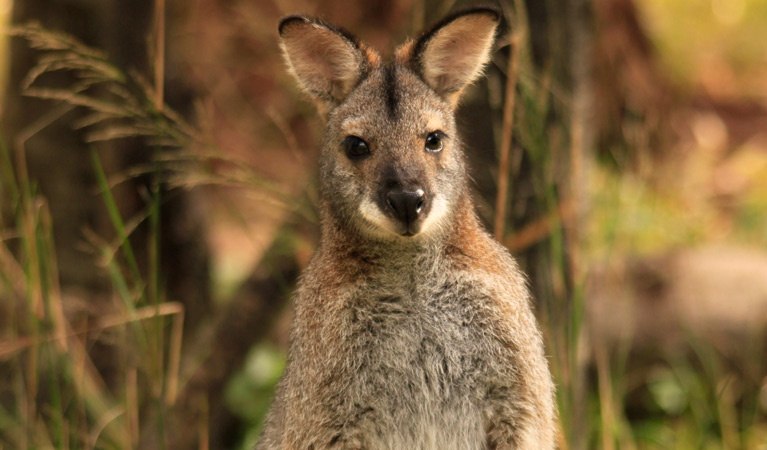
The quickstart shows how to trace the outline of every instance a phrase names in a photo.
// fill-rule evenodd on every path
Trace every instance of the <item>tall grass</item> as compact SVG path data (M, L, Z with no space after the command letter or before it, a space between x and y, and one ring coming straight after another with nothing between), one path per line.
M111 242L85 230L101 268L112 282L112 299L91 299L110 305L109 314L75 326L68 321L65 302L76 299L63 297L59 282L50 213L26 169L25 135L12 155L1 138L2 205L10 205L3 210L0 253L3 268L0 289L8 319L0 351L8 390L12 395L13 410L0 412L3 423L0 442L13 448L137 448L140 434L139 415L154 414L159 435L163 434L163 417L177 395L183 324L183 305L166 300L159 282L160 192L157 176L151 186L146 211L128 222L122 217L96 150L91 150L91 159L101 196L116 236ZM196 131L177 114L162 105L162 85L151 87L136 73L126 73L112 64L102 52L87 47L67 35L48 31L36 24L12 29L13 34L25 38L40 54L38 63L21 86L26 94L91 110L75 127L91 129L87 136L90 143L124 137L146 136L157 148L187 146L197 138ZM85 343L106 331L117 339L109 347L120 369L116 380L104 381ZM144 220L148 221L150 233L147 271L141 271L129 235ZM57 70L77 73L76 84L58 88L41 87L40 79Z
M757 407L754 398L765 396L765 368L743 372L751 363L727 361L733 356L715 348L716 342L690 334L687 343L693 352L684 356L659 348L654 362L632 360L638 355L630 340L621 343L593 341L587 318L589 266L602 263L603 250L622 259L630 257L626 243L634 239L628 230L594 229L594 220L610 214L618 223L631 217L635 208L649 208L657 198L639 197L639 204L619 200L627 188L599 185L605 170L590 159L594 149L582 147L589 123L583 97L589 94L578 87L570 94L560 84L552 62L538 66L532 62L528 23L523 2L512 2L506 16L514 32L511 56L497 67L506 73L507 90L503 111L497 111L500 149L495 231L513 252L527 255L533 266L527 268L535 277L535 290L557 392L561 429L560 449L711 448L755 449L766 447L767 402ZM506 178L528 176L533 190L525 224L516 230L503 223ZM609 175L610 180L631 187L637 182L635 175L616 173ZM749 361L763 361L765 350L753 348L742 356ZM676 220L683 212L671 210L671 219L660 213L647 219L662 223ZM518 163L509 165L509 161L529 160L526 174L521 174ZM593 242L598 241L600 252L594 253ZM509 86L515 87L515 95L509 95ZM508 156L508 142L515 143Z
M0 232L0 294L6 319L0 351L6 394L12 393L12 410L0 410L0 441L13 448L134 448L138 441L138 410L150 402L156 402L159 414L173 401L177 389L183 314L181 304L166 301L157 289L151 289L138 268L128 235L128 226L120 215L97 156L93 153L93 163L105 204L117 234L115 242L106 242L93 235L91 240L100 257L100 266L109 274L114 290L114 312L84 326L74 327L65 316L66 302L74 299L64 297L58 280L57 263L52 236L52 223L45 199L40 196L26 172L23 153L12 156L3 141L0 145L0 171L2 175L2 205L9 205ZM97 369L86 344L90 337L108 330L114 332L120 342L112 346L125 369L116 386L108 386ZM148 214L150 218L158 216L155 199Z
M508 2L507 19L513 33L508 44L510 49L505 72L506 90L500 130L500 151L498 173L498 194L496 200L495 233L512 251L526 253L527 269L534 276L535 290L553 373L558 387L557 394L560 416L560 448L582 448L588 433L584 433L585 415L584 353L581 340L583 317L583 287L581 279L576 279L573 269L579 243L576 236L566 236L567 226L573 219L573 201L569 178L563 175L562 166L570 164L567 148L572 141L569 128L572 114L570 102L557 93L561 91L550 68L539 68L533 61L529 26L523 1ZM518 205L526 201L529 207L520 215L518 206L515 223L528 222L519 230L505 224L508 181L509 177L526 179L532 191L529 199L512 198ZM523 160L527 161L525 171L521 173ZM515 154L510 155L513 141Z

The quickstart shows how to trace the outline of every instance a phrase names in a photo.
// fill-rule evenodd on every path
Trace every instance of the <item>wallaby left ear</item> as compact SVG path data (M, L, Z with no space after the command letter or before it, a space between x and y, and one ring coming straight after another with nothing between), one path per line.
M497 9L482 7L461 11L446 18L427 31L414 43L409 56L411 67L420 74L424 81L441 96L454 104L464 87L477 79L481 74L483 68L490 58L490 52L492 48L501 16Z
M323 21L303 16L289 16L280 21L279 30L282 50L291 72L304 90L314 98L322 110L340 103L366 74L369 64L376 61L378 57L376 53L368 49L354 37L343 30Z

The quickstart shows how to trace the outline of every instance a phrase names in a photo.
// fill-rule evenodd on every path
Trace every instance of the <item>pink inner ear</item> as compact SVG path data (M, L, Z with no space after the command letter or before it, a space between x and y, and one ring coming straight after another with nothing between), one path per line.
M497 22L491 16L484 14L475 14L459 17L436 32L427 43L421 59L422 65L422 72L426 81L439 92L459 91L467 84L475 80L481 73L483 67L489 59L489 53L493 43Z
M354 50L350 44L342 41L336 36L328 36L326 32L321 35L307 40L304 55L306 59L306 64L316 68L320 73L329 78L335 80L340 80L349 76L349 71L356 66L357 60L354 54Z
M346 38L323 26L309 23L295 25L283 34L283 48L292 71L302 86L311 93L322 96L329 96L339 100L356 82L361 75L364 62L360 50Z

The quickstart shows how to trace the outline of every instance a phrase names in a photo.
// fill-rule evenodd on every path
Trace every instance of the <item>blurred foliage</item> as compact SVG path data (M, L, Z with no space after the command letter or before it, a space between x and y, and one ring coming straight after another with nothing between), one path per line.
M286 361L284 351L267 344L259 344L252 349L246 360L243 369L231 378L226 393L227 404L249 425L249 429L244 437L241 448L245 450L252 449L258 441L263 425L262 421L271 403L277 383L284 369Z
M0 0L0 106L3 102L4 88L6 86L7 80L8 55L7 44L8 39L6 34L3 29L6 27L10 19L11 5L11 0Z
M645 183L635 176L616 173L597 167L592 174L589 185L593 209L589 219L589 228L584 234L590 258L597 262L613 255L642 255L655 254L666 249L698 242L709 234L710 221L705 217L707 210L697 210L674 192L664 192Z
M687 90L702 86L714 94L745 97L757 95L763 99L767 98L767 86L764 82L767 77L767 54L764 50L764 44L767 40L767 2L759 0L640 0L636 4L644 15L647 28L654 43L658 47L660 59L679 88Z

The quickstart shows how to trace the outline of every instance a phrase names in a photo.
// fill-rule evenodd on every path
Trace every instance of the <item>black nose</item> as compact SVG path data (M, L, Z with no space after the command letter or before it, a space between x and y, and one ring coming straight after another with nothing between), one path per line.
M410 191L401 189L393 189L386 194L386 201L388 206L396 218L405 224L408 225L416 221L423 210L425 205L425 195L423 189L418 189L414 191Z

